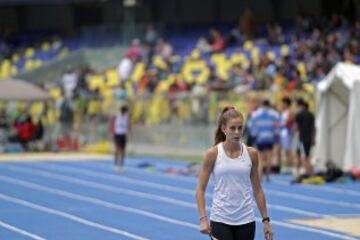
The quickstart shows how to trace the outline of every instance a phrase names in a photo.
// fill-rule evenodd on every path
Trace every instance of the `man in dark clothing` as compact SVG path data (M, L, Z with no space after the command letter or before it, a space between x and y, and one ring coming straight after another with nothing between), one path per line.
M299 109L295 117L296 129L299 135L299 143L297 147L297 151L298 161L297 168L299 169L302 163L307 173L310 177L312 175L313 171L310 159L310 151L312 146L314 142L315 128L315 119L314 114L310 112L308 108L308 104L302 99L297 99L297 108Z
M7 139L7 130L9 126L9 120L7 115L5 109L0 109L0 145L5 143Z

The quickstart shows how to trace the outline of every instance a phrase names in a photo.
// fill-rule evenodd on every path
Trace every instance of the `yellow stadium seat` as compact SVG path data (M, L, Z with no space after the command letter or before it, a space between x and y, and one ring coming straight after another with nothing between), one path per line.
M125 87L125 88L127 92L128 98L130 99L134 98L135 95L133 87L131 82L126 82Z
M50 46L49 42L46 41L42 43L41 46L41 50L45 52L49 51L50 47Z
M104 77L103 75L93 75L89 77L88 86L90 90L94 90L102 88L105 86Z
M30 48L26 48L25 53L25 58L28 59L33 57L35 53L35 52L34 48L28 47Z
M243 48L249 51L250 50L253 48L253 42L249 40L248 40L244 42Z
M206 64L206 62L201 60L202 61L186 61L186 62L182 70L182 75L183 75L186 82L192 84L190 83L199 82L206 82L210 74L210 72ZM195 72L199 72L198 76L195 77L193 74Z
M200 54L199 50L195 49L191 52L191 58L195 60L199 59L200 58Z
M55 88L51 88L49 91L49 94L55 99L59 99L62 95L61 88L57 87L53 87Z
M304 85L303 83L303 89L307 92L311 94L315 93L315 89L314 85L313 85L309 83L305 83Z
M250 52L251 52L251 56L254 57L256 56L257 57L261 56L260 55L260 51L258 47L253 47L255 48L252 48Z
M18 53L14 53L12 56L12 61L13 63L17 63L20 59L20 55Z
M155 91L157 93L162 93L168 91L170 85L169 84L167 81L161 81L158 85Z
M157 55L153 57L152 62L155 66L161 69L165 70L167 67L167 65L165 61L158 55Z
M34 69L35 69L35 61L31 59L29 59L25 61L25 69L26 71L30 71Z
M305 62L299 62L297 66L298 71L300 72L300 76L302 77L306 77L306 67L304 63Z
M237 64L242 63L243 60L247 58L246 57L244 54L240 53L236 53L232 54L230 58L230 62L233 64Z
M137 63L131 77L131 79L134 83L135 82L139 81L143 76L145 72L145 64L141 62L142 63Z
M119 86L119 77L118 73L116 69L109 69L105 72L106 80L106 85L109 87L114 87Z
M13 76L17 74L18 72L17 66L16 65L12 65L11 68L11 75Z
M3 61L2 62L0 68L0 76L1 78L9 76L11 73L11 62L7 59Z
M216 53L218 54L213 54L211 58L211 62L215 64L221 62L225 61L226 57L225 58L225 54L221 53Z
M96 100L90 100L87 107L87 112L91 115L96 114L102 112L100 111L101 109L100 101Z
M267 56L271 61L275 60L276 56L274 52L272 51L268 51L266 55L267 55Z
M30 111L31 115L35 115L33 116L39 115L44 111L44 107L45 107L43 102L36 102L32 104L31 103Z
M34 68L38 68L38 67L42 66L42 62L43 64L42 60L39 59L35 59L33 65L34 63Z
M289 49L288 45L284 44L283 44L280 49L280 52L282 56L288 56L289 54Z

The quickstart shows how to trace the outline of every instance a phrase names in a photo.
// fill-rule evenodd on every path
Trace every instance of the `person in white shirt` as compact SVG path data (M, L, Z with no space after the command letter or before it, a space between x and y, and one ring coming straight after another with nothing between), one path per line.
M272 233L270 223L270 218L268 217L265 197L259 177L258 167L259 167L257 150L240 142L242 135L244 124L244 119L241 113L231 106L224 108L220 117L215 136L215 144L207 151L200 171L196 193L197 205L200 218L200 231L201 233L210 235L211 239L228 240L250 240L255 238L255 214L252 192L262 217L262 221L264 225L265 240L272 240ZM214 185L214 190L210 217L209 221L206 213L205 192L210 176L212 174Z
M134 64L130 56L128 55L126 55L120 62L118 66L118 71L119 77L121 81L121 82L125 82L130 79L132 73L133 67L134 69Z
M115 148L114 160L115 168L116 171L121 172L125 171L124 164L125 154L127 139L127 134L130 132L131 128L129 117L128 109L126 106L122 106L120 109L119 113L112 119L112 130Z

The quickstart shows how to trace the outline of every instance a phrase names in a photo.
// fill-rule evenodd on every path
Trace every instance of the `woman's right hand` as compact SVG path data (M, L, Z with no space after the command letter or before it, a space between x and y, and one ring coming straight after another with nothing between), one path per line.
M208 221L206 217L200 220L200 232L204 234L209 235L211 233L210 228L209 222Z

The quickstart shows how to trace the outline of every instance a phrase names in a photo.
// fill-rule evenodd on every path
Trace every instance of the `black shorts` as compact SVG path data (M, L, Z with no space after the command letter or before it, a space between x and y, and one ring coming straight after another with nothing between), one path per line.
M265 151L271 151L273 148L274 144L272 143L263 143L261 144L257 144L257 149L262 152Z
M298 156L304 157L308 158L310 155L311 146L311 142L309 141L300 141L298 146L297 147L297 152Z
M114 137L114 141L116 146L119 147L123 148L123 150L126 146L127 139L125 134L115 134Z
M215 238L219 239L220 240L253 240L255 237L255 232L256 226L255 222L251 222L246 224L240 225L230 225L219 222L210 221L211 229L211 235Z

